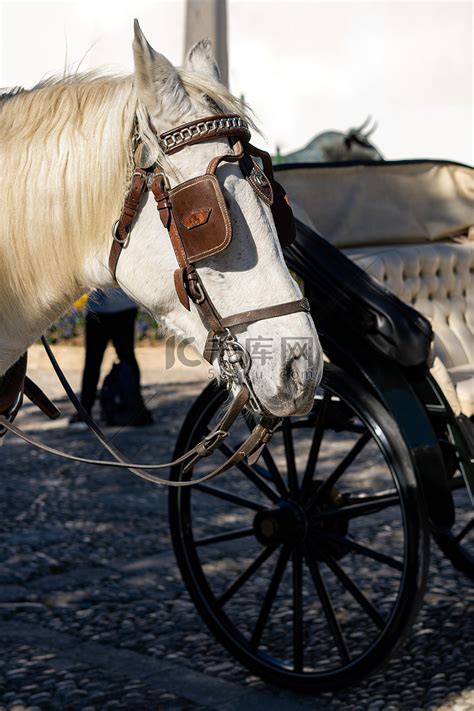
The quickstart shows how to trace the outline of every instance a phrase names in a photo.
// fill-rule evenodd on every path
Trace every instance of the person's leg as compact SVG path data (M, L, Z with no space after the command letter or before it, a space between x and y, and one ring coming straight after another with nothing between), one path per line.
M109 324L109 319L107 314L94 314L88 313L86 316L85 333L86 349L86 355L82 383L81 401L86 410L90 413L95 401L101 366L105 350L110 337Z
M113 314L113 323L111 329L111 338L118 357L120 361L128 363L131 367L139 382L140 378L140 373L139 368L134 351L135 329L135 322L138 310L133 308Z
M131 387L129 392L130 402L130 416L127 424L134 426L144 426L153 423L153 417L146 407L141 395L140 388L140 374L139 367L134 353L135 322L137 314L137 309L128 309L128 310L115 314L115 318L112 336L112 340L118 356L121 362L128 365L132 375L135 379L135 383L130 383Z

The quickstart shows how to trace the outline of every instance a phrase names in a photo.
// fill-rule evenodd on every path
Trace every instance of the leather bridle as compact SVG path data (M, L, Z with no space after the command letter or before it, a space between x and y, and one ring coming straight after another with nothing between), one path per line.
M306 298L246 311L222 318L205 289L194 263L225 250L232 239L230 216L216 176L217 167L223 162L237 162L244 176L260 199L271 207L280 242L284 245L294 240L295 230L292 214L284 190L274 179L270 155L249 144L250 134L247 123L237 115L209 116L160 134L159 143L165 155L172 154L190 145L222 137L228 138L234 153L213 158L209 163L205 174L170 188L165 174L159 165L135 165L120 215L113 228L113 239L109 259L109 268L115 280L118 259L131 238L131 230L144 192L149 189L153 193L162 223L168 232L178 265L173 277L176 291L183 308L190 309L192 302L208 328L204 357L210 362L217 356L223 380L234 393L226 412L211 432L179 459L164 464L139 464L129 462L110 442L76 397L45 339L43 344L66 393L81 417L99 441L116 458L114 462L78 457L50 447L30 436L12 423L16 412L0 411L0 437L3 427L43 451L71 460L103 466L126 468L138 476L158 484L173 486L188 486L212 479L245 458L254 464L281 420L266 412L254 393L249 377L252 357L233 335L232 328L276 317L310 310ZM263 416L247 438L224 463L206 475L191 481L177 482L160 478L144 470L164 469L181 463L186 471L219 448L239 414L249 406ZM58 417L58 412L41 391L38 404L52 418ZM262 159L263 171L255 159ZM135 155L140 152L141 145L136 145Z
M223 379L230 384L245 385L250 392L250 404L256 413L265 413L255 394L248 376L251 366L251 356L231 332L231 328L298 312L309 312L309 303L304 299L245 311L225 317L221 316L206 290L195 267L195 263L225 250L231 241L231 218L215 173L222 162L237 162L244 177L261 200L271 208L280 242L284 245L292 242L295 235L292 214L283 188L275 181L269 154L257 149L249 143L250 133L247 122L236 114L201 118L161 134L159 138L160 145L165 155L173 154L188 146L222 137L227 138L233 147L233 153L215 157L209 162L205 174L184 182L171 189L161 166L154 164L148 168L135 167L119 220L114 226L113 241L109 257L109 268L115 279L118 261L124 247L129 241L132 227L143 193L149 189L153 193L162 223L168 232L178 265L174 275L174 283L179 300L186 309L190 310L190 301L194 304L209 332L203 354L210 363L217 356ZM263 171L255 160L255 156L263 160Z

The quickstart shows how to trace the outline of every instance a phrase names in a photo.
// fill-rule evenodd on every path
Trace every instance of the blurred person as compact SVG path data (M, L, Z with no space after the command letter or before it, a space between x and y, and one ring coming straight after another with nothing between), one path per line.
M115 289L97 290L89 296L86 307L85 330L85 360L80 401L90 416L96 399L97 390L104 353L109 341L113 343L119 362L115 364L104 380L101 395L102 417L107 425L123 425L142 426L153 422L151 414L145 407L140 391L140 370L134 353L135 325L138 310L137 306L120 288ZM70 418L70 425L84 423L78 412Z

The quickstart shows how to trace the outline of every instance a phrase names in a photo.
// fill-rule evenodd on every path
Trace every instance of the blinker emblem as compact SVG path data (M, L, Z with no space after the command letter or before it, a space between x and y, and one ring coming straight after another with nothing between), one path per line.
M253 167L251 171L250 176L257 184L259 186L263 188L267 187L268 186L268 182L266 178L262 172Z
M194 211L182 217L180 221L186 229L191 230L208 222L210 215L212 211L212 208L203 208Z

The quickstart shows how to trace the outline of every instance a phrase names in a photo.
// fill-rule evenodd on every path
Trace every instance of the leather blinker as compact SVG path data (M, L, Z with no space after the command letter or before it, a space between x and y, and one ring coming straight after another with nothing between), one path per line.
M245 177L255 192L271 209L279 241L282 247L290 246L296 238L296 228L293 215L287 194L282 186L274 179L271 167L271 158L259 150L258 157L268 157L269 165L267 160L263 160L263 171L251 155L245 155L240 164Z
M254 159L250 158L250 156L246 156L243 170L247 180L257 195L268 205L272 205L274 197L271 182Z
M226 249L230 243L232 236L232 230L229 212L218 181L215 175L205 174L181 184L169 192L169 198L173 213L175 224L189 263L193 263L215 255Z

